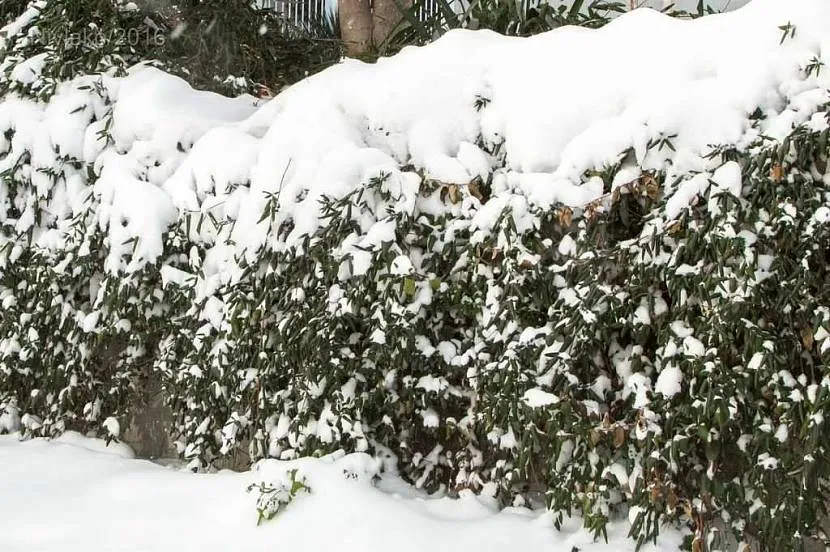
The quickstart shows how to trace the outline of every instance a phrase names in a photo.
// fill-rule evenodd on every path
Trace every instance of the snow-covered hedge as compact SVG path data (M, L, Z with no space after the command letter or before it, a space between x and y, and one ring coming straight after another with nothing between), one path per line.
M0 431L21 425L29 435L92 428L115 436L130 423L130 405L146 377L162 380L179 452L197 469L243 448L252 458L316 456L341 449L395 454L401 472L424 488L472 489L518 503L543 499L557 512L577 510L599 536L609 518L628 509L635 537L648 540L665 520L681 520L702 540L718 518L737 534L772 549L790 548L816 532L830 468L823 414L830 399L830 284L830 178L827 165L830 9L823 0L757 1L739 11L689 22L637 10L596 31L568 28L527 39L510 39L486 32L453 32L428 47L407 49L374 65L348 61L299 83L267 104L193 91L181 80L149 67L134 67L127 76L84 76L59 85L48 104L6 95L0 104L0 401L5 412Z

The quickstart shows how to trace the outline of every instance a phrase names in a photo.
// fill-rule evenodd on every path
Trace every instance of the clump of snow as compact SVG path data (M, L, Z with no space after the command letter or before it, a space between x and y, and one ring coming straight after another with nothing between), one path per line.
M667 365L659 374L655 386L655 391L662 394L667 398L670 398L677 394L681 391L681 385L683 378L682 371L677 367L673 365Z
M110 416L105 419L102 425L107 431L110 436L116 438L120 437L121 428L120 424L115 417Z
M5 403L0 403L0 434L5 433L13 433L19 431L21 426L20 410L15 399L13 399Z
M104 440L86 437L74 431L66 431L56 438L50 441L39 439L28 441L36 445L38 442L42 446L58 445L63 446L74 447L82 451L87 452L104 454L119 458L128 459L132 459L135 455L133 450L127 445L123 443L117 443L112 441L108 443Z
M42 426L42 420L38 416L26 413L21 418L20 425L25 429L29 431L35 431Z
M383 469L383 462L364 454L337 454L321 459L303 459L290 462L262 461L251 472L198 475L122 456L120 448L73 434L52 442L41 439L20 442L13 436L0 436L0 488L14 500L0 501L0 519L4 520L0 538L0 549L57 551L130 549L148 551L190 550L199 552L234 550L273 551L275 546L291 550L339 550L343 552L382 552L393 548L402 552L447 549L469 552L503 551L507 546L542 552L571 551L574 547L586 552L633 551L637 544L626 536L630 526L627 521L612 522L608 528L608 542L595 542L578 518L566 519L561 532L554 529L552 514L518 507L500 511L494 500L467 492L457 499L426 495ZM262 483L273 485L287 481L292 470L307 483L312 492L299 494L272 520L257 526L256 499L245 489ZM657 544L644 545L643 551L677 550L683 535L666 529ZM49 510L60 516L41 516L44 497L48 497Z
M534 388L526 391L522 398L527 405L533 408L537 408L559 403L559 398L555 395L538 388Z

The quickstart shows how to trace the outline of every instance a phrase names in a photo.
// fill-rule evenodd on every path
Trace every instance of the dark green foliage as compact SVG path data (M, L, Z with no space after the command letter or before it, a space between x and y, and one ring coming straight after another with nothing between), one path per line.
M0 23L3 24L7 23L22 15L26 8L29 4L31 0L5 0L0 6Z
M41 98L50 97L59 83L81 74L110 73L119 74L135 63L148 61L184 78L195 87L231 94L246 92L257 94L275 93L282 88L339 61L342 49L336 37L322 38L285 30L285 26L274 11L256 9L248 0L209 0L202 2L165 4L157 10L154 3L139 3L139 7L119 0L49 0L39 9L39 13L20 30L0 52L4 59L0 72L0 94L15 91ZM31 83L9 78L14 68L37 56L45 56L42 67ZM23 11L23 5L13 3L2 8L9 19Z
M578 0L569 6L564 3L540 3L523 0L518 1L494 0L478 0L471 2L460 14L454 10L451 2L439 0L437 13L425 19L419 17L420 3L416 2L411 8L401 9L402 21L380 50L385 53L395 52L404 46L412 44L426 44L450 29L488 29L510 36L529 36L568 25L577 25L590 28L600 27L609 22L614 15L626 11L625 3L617 1L594 0L586 5L582 0Z
M206 0L189 4L166 12L165 24L172 32L158 56L196 87L235 92L242 90L256 91L259 84L274 92L337 62L342 55L342 48L335 35L324 37L302 32L284 32L285 26L275 11L254 8L249 0ZM246 84L241 87L233 82L217 82L218 77L236 76Z
M148 27L143 21L143 15L111 0L93 0L89 2L66 0L55 0L41 4L30 2L28 8L38 15L26 20L15 36L8 37L5 47L0 49L3 60L0 72L0 96L12 91L40 98L47 98L52 95L59 83L81 74L98 73L107 71L122 72L130 65L147 58L150 42L155 40L154 36L143 36ZM12 76L15 68L29 66L23 73L31 78L23 80ZM40 63L31 63L38 58Z
M509 36L530 36L570 25L588 28L599 28L610 22L613 18L628 11L627 3L619 0L576 0L570 3L560 1L542 2L523 0L474 0L466 4L460 13L453 8L453 2L446 0L438 0L436 13L425 18L419 15L423 3L416 1L411 5L400 2L401 21L379 50L382 55L393 54L408 45L422 45L431 42L448 30L457 29L487 29ZM674 17L693 18L714 13L713 9L701 0L693 12L678 10L672 4L663 8L663 12Z

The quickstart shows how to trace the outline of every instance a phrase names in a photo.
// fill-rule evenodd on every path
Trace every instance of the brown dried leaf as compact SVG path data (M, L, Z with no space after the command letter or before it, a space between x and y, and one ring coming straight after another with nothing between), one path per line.
M450 184L447 188L448 192L448 198L452 204L457 204L461 199L461 194L460 190L458 186L454 184Z
M604 429L608 430L611 426L611 422L610 413L606 412L603 418L602 425L603 429Z
M557 213L559 221L562 226L567 228L571 225L573 217L573 211L569 207L565 207L561 209Z
M625 443L626 435L625 429L621 426L617 426L614 430L614 448L616 449L621 447Z
M591 203L585 207L584 216L588 222L592 222L596 218L597 214L597 210L595 206Z
M535 267L536 263L527 258L526 258L520 263L520 267L524 269L531 269Z
M804 346L808 351L812 351L813 345L813 333L811 327L806 327L801 330L801 336L802 342Z
M666 502L667 506L670 511L674 511L678 503L678 499L673 489L669 489Z
M269 87L260 83L256 88L256 94L258 98L263 99L268 99L273 98L273 93Z
M482 182L480 177L477 177L468 184L468 189L471 195L483 203L485 202L485 198L482 192L481 187Z
M650 498L652 503L656 502L661 499L663 494L662 491L662 486L658 485L652 486L650 493Z
M670 235L676 235L679 231L681 229L681 225L680 221L677 221L677 220L670 223L667 230Z
M641 181L642 187L641 192L648 197L653 200L657 200L659 197L660 187L653 175L649 173L647 173L642 176Z
M784 170L781 164L774 164L771 169L770 173L770 177L774 182L778 183L783 179L784 175Z

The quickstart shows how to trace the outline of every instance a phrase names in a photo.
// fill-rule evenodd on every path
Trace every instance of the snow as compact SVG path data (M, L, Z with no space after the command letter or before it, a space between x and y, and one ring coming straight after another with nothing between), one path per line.
M760 352L755 352L747 365L748 370L756 370L760 368L764 360L764 355Z
M5 433L10 433L18 431L20 428L21 421L19 408L17 406L16 399L5 404L0 404L0 434Z
M778 464L778 459L772 457L767 453L761 453L758 458L757 464L767 470L773 470L777 468Z
M684 353L688 356L699 357L705 355L706 350L704 345L700 341L695 338L691 336L686 336L683 341L683 345Z
M202 286L206 296L215 288L214 275L226 283L237 277L240 254L255 258L263 248L296 247L320 226L320 198L342 197L369 179L383 177L391 211L410 210L421 185L418 175L399 168L411 163L436 181L461 185L493 173L493 197L476 213L477 240L490 231L503 206L509 208L519 229L534 224L528 208L561 202L578 209L603 195L602 181L585 173L618 162L627 151L634 154L626 178L637 178L637 170L668 170L668 182L693 174L668 191L667 220L677 217L712 184L731 195L741 195L739 166L706 158L713 145L746 147L762 133L779 139L799 124L813 124L816 107L829 100L830 71L806 76L803 69L812 58L830 61L830 5L820 0L757 0L736 11L691 21L672 19L648 9L632 11L599 30L568 27L526 39L504 37L491 32L453 31L426 47L404 49L399 55L370 64L349 60L296 84L266 104L247 96L231 99L192 89L183 81L146 65L134 67L125 78L100 77L112 106L111 145L98 138L107 117L105 106L89 92L92 76L63 85L47 107L9 96L0 105L0 127L16 129L12 151L0 164L2 170L31 150L34 166L48 168L58 162L53 147L93 164L99 176L91 191L100 201L96 217L109 236L108 271L134 271L163 254L163 235L173 223L187 224L190 239L209 247ZM350 277L365 273L367 252L394 238L393 229L383 222L360 220L361 233L341 255L354 258ZM78 210L89 194L80 172L68 177L51 210L61 216ZM37 57L18 67L30 79L38 78ZM503 145L504 165L478 146ZM294 231L276 241L272 229L290 220ZM56 232L42 231L39 244L60 247ZM16 225L21 232L34 223L33 210L25 211ZM767 116L761 128L754 128L749 115L758 108ZM796 35L781 42L781 24L796 26ZM278 193L273 221L260 216ZM52 182L44 175L33 174L33 185L41 187ZM575 253L568 239L557 245L564 254ZM486 106L476 109L476 98L487 98ZM538 71L538 59L546 59L545 71Z
M33 2L20 17L4 26L0 28L0 49L5 49L9 39L17 35L31 23L37 16L43 6L43 1L39 2Z
M576 519L566 519L561 532L555 530L551 513L520 508L499 509L494 499L465 492L457 499L426 495L403 482L394 473L380 472L382 462L363 454L338 454L321 459L305 459L289 462L267 460L246 473L223 472L200 475L132 458L128 447L87 438L71 432L59 439L18 442L16 435L0 435L0 487L10 500L0 501L0 519L4 520L0 537L0 549L7 551L89 551L122 550L200 552L233 550L270 551L276 548L300 551L384 552L392 548L401 552L422 552L426 550L451 550L477 552L500 552L510 547L547 552L571 552L574 546L585 552L634 551L635 543L625 537L630 525L627 520L609 524L609 542L595 542ZM245 492L251 484L284 485L291 470L311 488L309 493L301 492L272 520L257 526L256 492ZM641 549L648 551L677 549L683 537L666 527L657 547L650 544Z
M0 103L0 129L14 132L12 140L0 139L0 146L10 152L0 160L0 170L13 170L26 151L31 153L32 166L40 170L31 174L32 183L41 197L55 194L48 210L61 220L82 212L90 194L99 200L96 216L98 225L107 231L109 239L107 269L113 272L139 269L145 262L154 262L163 251L163 234L180 216L172 198L161 187L186 157L185 151L211 128L244 119L255 111L256 102L251 96L232 99L192 89L182 80L150 67L136 66L125 78L101 77L100 81L113 107L110 115L100 96L90 93L97 79L93 77L82 77L61 86L49 104L38 104L11 96ZM90 163L99 177L91 187L85 186L86 173L65 166L59 156L65 156ZM36 229L37 243L44 247L61 247L64 240L59 230L49 230L48 220L44 229ZM34 209L27 208L17 222L16 230L23 233L34 225ZM114 142L109 144L99 136L109 115L113 122L110 131ZM56 187L46 170L55 170L64 174L63 182ZM0 200L8 195L5 184L0 184Z
M120 424L116 418L112 417L107 417L102 424L107 431L109 435L115 438L119 438L121 430Z
M559 399L556 395L544 391L538 388L534 388L526 391L521 399L530 407L533 408L538 408L558 403Z
M683 378L682 372L678 367L671 365L667 365L659 374L655 386L655 391L662 394L667 398L670 398L677 394L682 390L681 386Z

